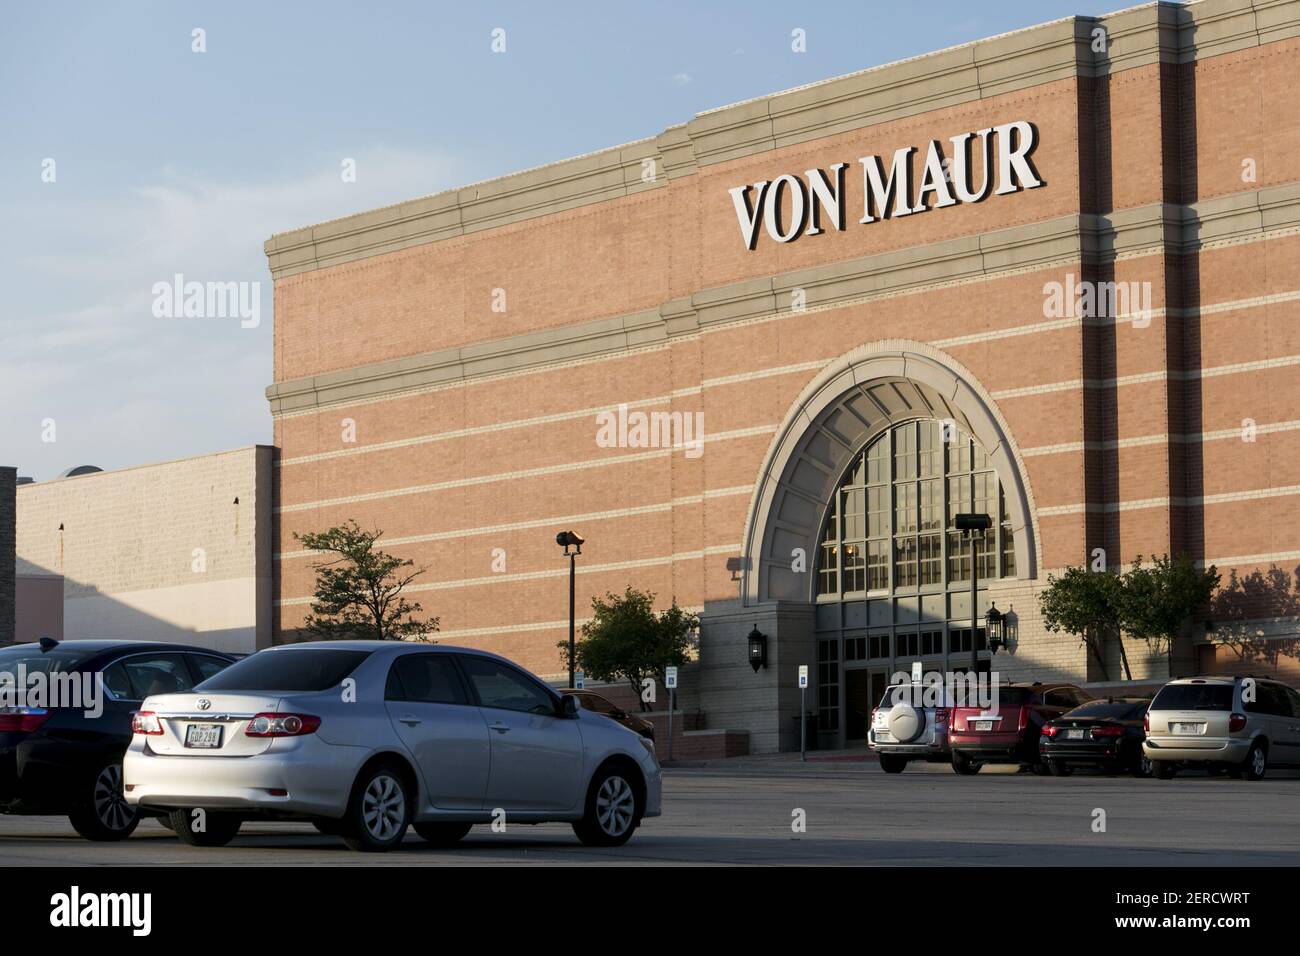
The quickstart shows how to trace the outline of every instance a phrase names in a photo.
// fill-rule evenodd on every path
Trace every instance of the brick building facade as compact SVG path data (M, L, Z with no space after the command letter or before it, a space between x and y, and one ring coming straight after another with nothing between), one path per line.
M969 569L950 518L972 505L992 514L995 529L980 553L980 605L1012 612L1011 644L994 665L1008 677L1117 678L1118 662L1090 662L1074 636L1045 633L1034 600L1050 573L1103 556L1111 567L1143 555L1185 552L1225 575L1214 627L1193 626L1176 649L1175 668L1295 673L1294 567L1300 562L1300 420L1287 401L1300 383L1300 121L1288 84L1300 68L1300 1L1200 0L1063 20L704 113L646 140L274 237L265 245L275 283L275 585L277 637L289 639L310 604L312 568L291 535L352 519L384 530L386 548L427 568L413 595L442 620L442 641L494 649L547 676L562 670L555 644L567 633L567 572L553 534L571 526L588 538L578 565L579 617L591 596L635 585L702 614L699 662L682 675L682 695L708 727L748 729L754 751L794 747L798 664L814 665L825 742L851 739L881 675L918 659L939 668L969 659ZM656 424L703 423L700 444L641 442L637 413L673 413ZM768 666L755 674L746 663L745 635L756 626L768 636ZM1136 678L1165 675L1164 657L1128 643Z

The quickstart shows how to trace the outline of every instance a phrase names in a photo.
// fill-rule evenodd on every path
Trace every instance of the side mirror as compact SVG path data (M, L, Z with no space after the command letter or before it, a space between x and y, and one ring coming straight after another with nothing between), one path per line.
M567 718L576 718L579 708L577 700L573 695L563 695L561 699L560 708L560 715Z

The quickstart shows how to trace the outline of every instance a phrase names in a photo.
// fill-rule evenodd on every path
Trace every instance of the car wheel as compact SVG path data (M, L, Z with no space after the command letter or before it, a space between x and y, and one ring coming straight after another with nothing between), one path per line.
M1030 769L1035 775L1046 776L1053 772L1046 763L1040 762L1030 763Z
M190 808L173 810L170 814L171 827L182 843L192 846L211 847L218 847L227 845L236 837L243 821L233 814L205 812L196 817L195 811Z
M1252 745L1242 766L1242 777L1247 780L1260 780L1264 778L1267 768L1267 747L1257 740Z
M960 775L973 775L979 772L981 765L975 762L969 758L959 753L954 751L951 756L951 762L953 770Z
M608 847L626 844L639 823L643 809L637 789L628 778L629 772L617 765L602 770L597 773L589 789L583 818L573 824L574 832L584 845Z
M450 846L457 843L471 831L472 823L441 822L413 823L413 828L418 836L430 844L436 846Z
M1073 773L1073 769L1067 765L1054 760L1046 765L1051 774L1062 777L1069 776Z
M125 801L123 790L122 766L119 761L104 766L96 773L85 801L69 814L69 821L78 834L87 839L98 842L109 842L125 839L135 830L141 819L140 810Z
M351 849L363 852L384 852L399 844L404 837L409 822L410 808L406 786L399 772L389 766L381 765L365 771L359 776L344 820L343 835L344 841Z
M1133 767L1132 772L1133 776L1137 778L1148 778L1152 776L1153 772L1153 762L1144 754L1139 754L1138 759Z
M1173 779L1177 775L1178 769L1176 765L1173 761L1153 761L1155 775L1158 779L1165 780Z
M903 772L908 762L906 758L897 755L885 754L881 754L879 758L880 767L884 772L892 774L897 774Z

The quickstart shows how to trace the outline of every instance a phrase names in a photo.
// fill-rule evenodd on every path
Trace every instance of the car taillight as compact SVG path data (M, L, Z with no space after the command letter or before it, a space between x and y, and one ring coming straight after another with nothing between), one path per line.
M13 707L0 707L0 732L32 732L39 728L50 716L48 709L12 706Z
M150 735L162 735L163 731L158 716L154 712L141 711L133 715L132 722L132 728L133 734Z
M1150 722L1149 713L1145 713L1143 719L1143 728L1144 732L1149 733L1150 731Z
M316 731L322 721L319 717L305 714L289 714L259 713L250 720L245 730L245 735L252 737L289 737L310 734Z
M1231 713L1229 723L1229 731L1234 733L1245 729L1248 719L1246 715L1239 713Z
M1123 728L1119 727L1104 726L1095 728L1091 731L1093 738L1118 738L1123 736Z
M1056 737L1059 732L1059 728L1051 724L1047 724L1042 729L1042 735L1052 738Z

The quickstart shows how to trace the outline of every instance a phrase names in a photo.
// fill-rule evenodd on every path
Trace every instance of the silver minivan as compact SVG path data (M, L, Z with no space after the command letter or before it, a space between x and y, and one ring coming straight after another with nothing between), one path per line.
M1155 775L1163 780L1174 777L1180 766L1199 766L1212 770L1223 769L1241 778L1261 780L1270 766L1300 766L1300 693L1273 679L1223 676L1175 679L1164 686L1156 695L1146 715L1143 753L1152 763Z

